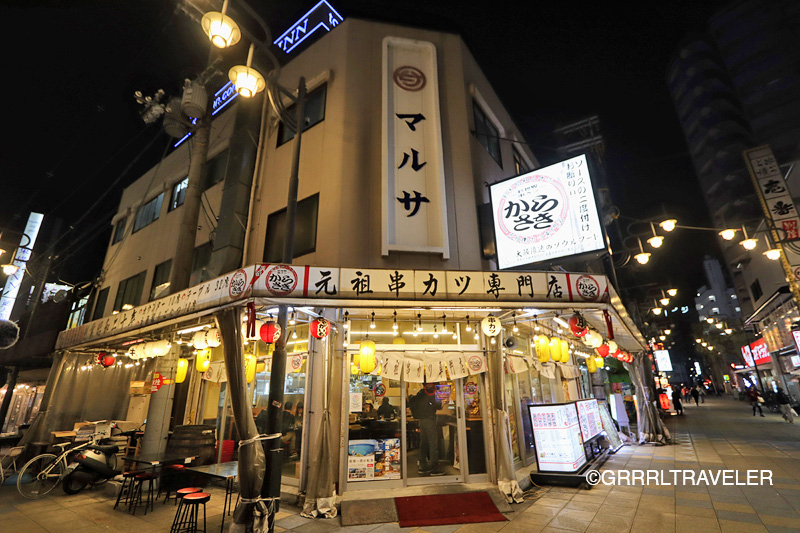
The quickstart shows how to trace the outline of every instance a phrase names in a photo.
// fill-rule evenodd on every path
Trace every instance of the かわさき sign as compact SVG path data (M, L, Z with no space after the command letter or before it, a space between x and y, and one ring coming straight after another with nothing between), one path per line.
M498 265L501 269L606 249L605 241L595 201L588 163L585 154L553 165L493 184L490 189Z

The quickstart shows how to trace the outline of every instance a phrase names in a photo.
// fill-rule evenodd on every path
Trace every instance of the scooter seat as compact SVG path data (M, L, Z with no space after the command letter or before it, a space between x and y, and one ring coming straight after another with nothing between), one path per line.
M110 455L115 454L119 451L119 447L116 445L92 445L87 448L98 451L106 455Z

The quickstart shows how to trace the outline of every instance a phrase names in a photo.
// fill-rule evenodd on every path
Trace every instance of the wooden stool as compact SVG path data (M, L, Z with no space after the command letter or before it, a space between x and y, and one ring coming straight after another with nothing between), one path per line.
M128 506L132 493L132 489L135 482L134 478L139 474L144 473L140 470L136 470L134 471L125 472L122 474L123 478L123 482L121 486L113 509L116 509L121 500L123 492L125 492L125 500L124 504Z
M182 496L170 533L196 533L198 530L198 524L199 506L203 504L203 514L204 518L203 527L203 533L206 533L206 504L210 499L210 494L203 492L193 492Z

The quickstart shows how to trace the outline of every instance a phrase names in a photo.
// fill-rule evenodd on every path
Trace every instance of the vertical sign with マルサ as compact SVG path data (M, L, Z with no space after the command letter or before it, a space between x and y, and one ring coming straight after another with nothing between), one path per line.
M382 103L382 255L387 256L392 251L406 251L441 254L444 259L449 258L449 250L440 111L436 49L432 43L386 36L383 42Z

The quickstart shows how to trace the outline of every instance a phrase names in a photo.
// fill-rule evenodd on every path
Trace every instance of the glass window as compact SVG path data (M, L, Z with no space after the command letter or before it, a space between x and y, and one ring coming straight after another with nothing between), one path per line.
M219 183L225 179L229 152L226 150L206 162L203 171L203 185L202 190L205 191L216 184Z
M193 254L192 271L190 277L190 287L201 282L204 271L205 271L210 259L212 251L212 246L210 242L208 242L195 248Z
M293 259L315 251L316 245L317 224L319 201L319 193L298 202L295 226ZM268 215L267 230L264 257L264 261L268 263L276 263L282 261L284 243L286 232L286 210L285 208Z
M127 215L117 222L115 226L114 233L112 241L112 244L115 244L119 242L123 239L125 232L127 220Z
M143 289L146 271L143 271L138 274L120 282L115 299L113 311L119 311L139 305L141 301L141 297Z
M499 138L499 131L490 120L485 113L480 107L477 102L473 100L473 106L475 125L475 135L480 143L498 164L502 169L502 159Z
M89 297L88 296L80 299L80 300L73 302L67 324L66 329L70 329L83 324L84 322Z
M145 227L159 218L164 194L162 193L156 197L149 201L138 209L135 219L133 229L134 233Z
M313 90L307 95L304 109L305 113L304 128L304 132L325 119L326 96L326 84ZM295 130L286 126L282 120L279 124L277 146L284 144L293 138L295 134ZM288 113L294 116L294 104L287 108Z
M149 301L151 301L166 296L168 292L170 284L169 280L171 268L171 259L156 266L151 286Z
M513 154L515 169L516 174L523 174L529 170L524 160L518 150L515 147L513 150Z
M185 200L186 190L188 186L188 176L181 181L175 184L172 189L170 201L168 209L170 212L183 204Z
M108 297L109 291L109 287L106 287L99 292L97 296L95 307L92 316L92 320L97 320L103 317Z

